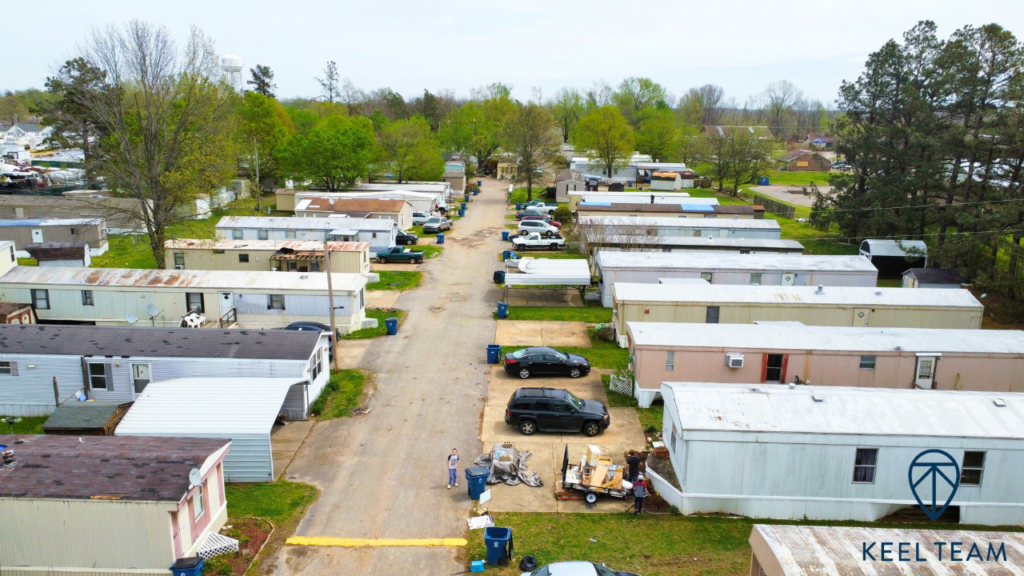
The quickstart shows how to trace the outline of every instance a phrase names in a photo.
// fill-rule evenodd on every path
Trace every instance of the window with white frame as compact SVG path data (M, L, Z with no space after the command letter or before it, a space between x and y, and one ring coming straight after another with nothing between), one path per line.
M0 362L0 375L12 375L12 363L9 361Z
M110 377L110 370L107 364L99 363L88 363L89 384L91 389L107 390Z
M268 309L275 310L285 310L285 299L284 295L278 294L269 294L268 297Z
M707 306L706 309L706 323L719 323L720 319L720 306Z
M205 310L203 293L186 293L186 300L188 312L204 313Z
M965 451L964 454L961 467L961 474L960 485L980 486L983 475L986 451Z
M869 369L873 370L876 366L876 356L861 356L860 359L859 369Z
M151 368L149 363L131 363L131 369L133 388L136 394L142 393L145 388L151 382Z
M238 240L244 239L243 238L243 231L240 229L233 229L232 232L232 238Z
M285 238L288 239L295 239L296 237L296 231L294 230L286 230L285 233Z
M672 428L672 433L670 439L670 451L674 454L676 450L676 439L678 435L677 429L674 422Z
M204 489L202 485L197 487L197 488L193 496L193 506L194 520L197 521L201 518L205 511L205 507L203 501Z
M674 371L675 352L673 351L666 351L666 371Z
M262 229L258 231L258 239L262 240L266 240L269 238L269 234L268 230Z
M853 483L874 483L877 463L878 448L856 448Z
M311 370L311 380L315 380L322 371L322 351L318 348L313 359Z
M92 290L81 290L82 302L82 306L94 306L94 296Z
M44 289L32 289L31 292L33 307L37 309L47 310L51 307L49 305L48 290Z
M762 281L762 273L750 273L750 285L761 285Z
M934 359L930 358L920 357L918 364L918 379L928 380L933 377Z
M174 266L184 268L185 264L185 256L183 252L176 252L173 254L174 262Z
M713 283L713 274L710 272L702 272L701 274L701 278L709 283Z

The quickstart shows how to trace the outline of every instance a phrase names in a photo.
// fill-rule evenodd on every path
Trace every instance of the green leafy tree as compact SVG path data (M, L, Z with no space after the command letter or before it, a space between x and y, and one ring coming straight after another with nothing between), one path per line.
M290 117L282 105L274 98L265 96L256 90L245 93L239 111L242 140L241 146L243 163L251 175L255 189L262 192L268 183L278 180L282 175L282 153L287 139L295 131Z
M646 108L655 106L660 101L663 105L667 97L666 91L661 85L648 78L638 77L630 77L623 80L612 98L613 103L618 106L623 115L633 128L638 127L640 119L640 112Z
M5 96L0 98L0 122L8 125L27 120L30 114L28 108L24 105L14 96Z
M421 117L415 116L412 118L393 122L383 129L378 138L383 163L397 176L399 182L414 180L422 180L431 181L440 179L444 172L444 162L440 147L431 131L428 121Z
M575 88L562 88L556 94L550 105L553 116L562 136L563 143L568 143L572 132L585 111L583 96Z
M635 149L633 131L617 106L605 105L590 112L579 121L574 134L573 141L577 150L586 150L588 154L600 161L605 168L608 178L612 177L615 167L623 164Z
M652 108L643 109L639 114L639 127L636 131L635 136L636 150L643 154L647 154L657 161L674 161L678 148L678 130L675 124L675 116L672 110L666 107L662 108Z
M436 132L439 128L441 119L438 98L427 90L424 90L424 95L416 100L413 107L416 114L418 114L427 121L431 131Z
M557 155L560 143L551 114L543 106L533 103L517 104L515 109L509 116L504 124L501 132L502 146L504 150L514 155L517 161L517 181L526 183L528 200L532 200L532 185L549 167L553 158Z
M269 66L261 65L257 64L255 67L250 69L250 75L253 77L245 83L252 86L252 91L256 92L266 97L275 98L276 83L274 85L274 74L272 70Z
M472 106L469 103L453 110L442 120L438 133L438 138L444 150L448 152L462 153L473 149L473 143L475 122L482 116L482 109L478 106Z
M87 176L91 176L90 164L92 160L94 149L101 136L98 120L89 104L98 100L107 88L105 84L106 74L103 70L90 64L85 58L78 57L65 62L54 76L47 79L46 90L54 97L43 105L43 123L53 128L48 140L48 145L63 148L80 148L85 155Z
M339 191L345 185L367 177L369 165L373 157L375 143L372 122L363 116L354 118L341 115L332 115L323 118L307 133L298 132L289 138L282 151L282 165L285 173L296 178L312 180L316 186L329 191Z
M312 130L321 119L314 111L293 106L287 106L285 109L289 117L296 133L305 134Z

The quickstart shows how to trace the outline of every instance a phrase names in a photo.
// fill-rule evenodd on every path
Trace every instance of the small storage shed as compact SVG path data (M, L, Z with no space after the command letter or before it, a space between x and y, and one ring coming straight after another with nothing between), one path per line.
M827 172L831 170L831 162L819 153L809 150L802 149L790 152L786 154L778 159L779 169L787 171L822 171Z
M693 237L781 239L781 227L775 219L738 219L726 218L720 219L698 218L658 217L590 216L582 216L577 219L581 227L594 227L600 237L641 233L661 237Z
M866 239L861 242L859 253L869 259L879 271L879 277L886 279L900 278L908 268L921 267L927 267L927 245L921 240L911 240Z
M679 488L666 491L656 482L660 494L685 514L718 513L787 520L874 521L917 505L907 475L919 480L927 471L910 469L916 457L928 450L942 450L954 458L962 473L948 515L966 525L1019 525L1024 522L1024 486L1017 473L1024 464L1024 395L986 392L893 390L834 387L767 385L737 385L667 382L660 387L665 400L663 430ZM930 504L933 493L939 503L949 500L951 486L940 479L938 485L918 484L917 495ZM934 462L927 455L919 462Z
M91 267L90 247L86 242L47 242L45 243L30 243L23 246L23 250L27 252L31 258L36 260L39 266L44 267Z
M657 284L659 278L703 278L712 284L740 285L825 286L851 286L874 287L877 283L877 271L866 258L859 256L823 256L779 254L739 254L688 252L684 253L616 252L599 250L596 259L600 279L601 299L605 307L612 307L612 285L621 282Z
M903 273L902 287L908 288L951 289L961 289L965 280L957 269L912 268Z
M270 482L276 479L271 441L271 434L290 389L302 381L294 378L183 378L150 384L138 398L117 428L116 436L178 437L195 438L229 438L233 449L224 460L225 482Z
M650 179L650 186L651 190L663 190L672 191L679 190L682 186L682 180L680 176L677 172L652 172Z
M113 436L117 426L133 403L104 402L88 401L82 402L72 399L58 406L44 424L43 429L46 434L89 436Z
M717 285L691 286L684 290L669 284L615 283L613 287L614 326L620 347L627 347L626 322L662 322L747 324L758 321L796 321L805 325L969 329L981 329L984 306L967 290L924 290L914 291L898 288L731 285Z

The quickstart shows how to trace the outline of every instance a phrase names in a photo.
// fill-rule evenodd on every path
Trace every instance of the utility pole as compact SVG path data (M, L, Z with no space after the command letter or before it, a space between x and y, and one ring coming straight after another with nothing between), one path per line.
M330 341L333 348L331 356L333 357L333 370L337 371L339 368L338 364L337 335L333 288L330 262L329 241L325 236L324 245L324 260L327 279L330 313L330 326L331 330Z
M259 174L259 166L258 147L255 137L254 140L254 151L255 159L256 181L257 208L256 209L257 213L261 212L262 189Z
M55 401L55 406L59 407L61 403L60 400L58 383L56 377L53 377L53 389Z

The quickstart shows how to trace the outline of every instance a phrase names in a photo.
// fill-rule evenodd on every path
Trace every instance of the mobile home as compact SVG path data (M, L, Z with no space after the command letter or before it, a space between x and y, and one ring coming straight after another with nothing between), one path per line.
M282 271L303 272L326 272L324 260L324 242L311 240L227 240L223 239L203 240L186 239L166 241L165 246L165 269L194 270ZM328 243L332 273L370 274L369 244L365 242L332 242Z
M0 278L0 288L8 301L32 304L40 323L108 325L121 326L135 324L165 327L187 325L271 329L302 321L329 322L330 308L326 273L288 274L272 272L212 271L36 267L18 266ZM346 334L359 329L365 317L365 276L358 274L332 274L336 322L339 330Z
M109 192L93 191L82 192L63 196L44 196L8 195L0 196L0 218L9 219L103 219L109 233L131 233L145 231L142 219L142 203L138 199L122 197L110 197Z
M754 219L665 218L606 216L583 216L578 219L579 225L584 228L590 228L600 235L642 234L667 237L692 237L781 239L781 227L775 219Z
M219 238L239 240L313 240L318 241L329 240L351 242L366 242L370 244L370 251L374 252L395 246L398 228L397 223L389 219L369 219L332 216L325 218L270 217L223 217L216 226L216 233Z
M354 219L389 219L395 221L400 230L406 230L412 226L412 205L404 199L350 198L304 198L296 200L295 215L299 217L324 217L344 215Z
M683 381L730 383L788 383L904 389L1024 392L1024 332L1005 330L959 330L916 328L877 328L826 326L806 326L793 322L733 324L626 322L635 378L634 392L641 406L648 406L658 396L662 381Z
M875 521L918 504L907 477L920 478L927 470L911 468L915 461L932 463L941 455L923 453L940 450L952 457L960 472L959 483L946 514L964 524L993 525L1019 525L1024 522L1024 487L1015 472L1024 466L1024 395L987 392L888 390L839 387L764 385L735 385L665 382L661 387L665 402L663 429L679 489L659 487L659 492L684 514L717 513L788 520ZM933 495L940 504L950 497L951 487L942 481L916 485L921 501L930 503ZM956 478L952 466L946 473Z
M423 192L404 190L370 191L354 190L349 192L329 192L301 191L293 195L296 204L306 199L321 198L334 200L347 199L404 200L410 204L413 211L429 212L448 211L447 198L442 191L430 192ZM291 210L295 210L294 203Z
M109 250L106 226L104 219L88 218L75 218L73 219L44 219L0 220L0 240L13 241L18 247L31 243L58 242L83 242L89 245L91 256L98 256Z
M984 307L968 290L909 290L901 288L709 285L688 287L685 291L670 284L640 284L619 282L612 286L614 315L613 322L620 347L627 347L626 322L655 322L749 324L758 321L797 321L806 325L833 326L980 329Z
M606 235L598 233L586 238L589 247L611 251L685 252L730 252L739 254L774 253L786 253L798 255L805 249L800 242L792 240L749 238L684 237L680 236L656 236L632 234L628 235Z
M668 204L692 204L719 205L717 198L691 198L689 193L683 192L650 191L634 192L585 191L582 186L577 190L567 192L567 201L571 210L575 212L579 203L645 203Z
M688 202L676 204L658 203L616 203L587 201L578 203L575 210L579 217L596 216L649 217L663 217L693 219L763 219L765 210L763 206L757 205L724 205ZM694 200L704 200L702 197Z
M600 278L601 299L605 307L612 307L612 285L621 282L656 284L660 278L703 278L713 285L851 286L874 287L877 283L877 271L866 258L859 256L822 256L779 254L717 254L696 252L678 253L631 252L615 252L600 250L597 254L596 260Z

